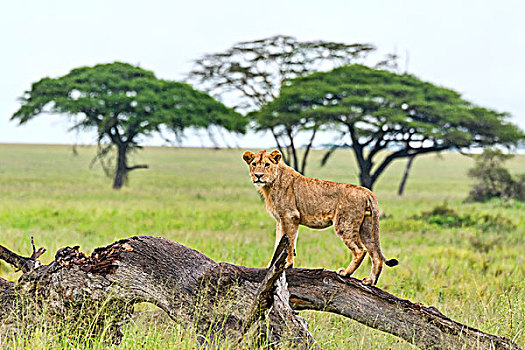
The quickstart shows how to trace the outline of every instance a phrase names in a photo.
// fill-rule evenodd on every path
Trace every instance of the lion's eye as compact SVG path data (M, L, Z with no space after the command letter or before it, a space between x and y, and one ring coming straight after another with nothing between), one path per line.
M265 163L265 167L267 168L271 165L269 163Z
M254 168L256 165L256 163L254 162L251 164Z

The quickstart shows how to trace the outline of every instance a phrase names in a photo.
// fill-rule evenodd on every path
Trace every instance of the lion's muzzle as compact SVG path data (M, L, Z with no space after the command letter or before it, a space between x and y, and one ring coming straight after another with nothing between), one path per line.
M253 173L253 177L252 181L255 186L258 187L263 187L266 183L263 179L264 173Z
M256 181L252 181L255 186L258 187L264 187L266 184L267 183L260 180L254 180Z

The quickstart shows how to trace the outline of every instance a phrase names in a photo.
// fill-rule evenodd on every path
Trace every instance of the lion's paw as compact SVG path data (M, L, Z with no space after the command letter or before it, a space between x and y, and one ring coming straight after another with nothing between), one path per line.
M346 276L347 274L346 269L344 268L340 268L335 272L339 275L342 276Z
M372 285L373 283L372 279L368 276L367 276L363 278L362 281L364 284L368 285Z

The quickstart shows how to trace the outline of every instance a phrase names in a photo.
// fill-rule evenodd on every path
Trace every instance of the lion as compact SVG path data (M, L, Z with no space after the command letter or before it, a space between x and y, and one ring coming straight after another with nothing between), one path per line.
M324 229L333 225L336 232L353 254L353 258L348 267L338 269L337 273L342 276L351 276L360 265L368 251L372 261L371 275L362 279L365 284L376 285L384 263L388 266L395 266L399 262L395 259L387 260L381 251L379 241L379 211L377 199L373 193L364 187L321 180L304 176L282 162L280 152L275 150L270 153L263 150L255 154L247 150L243 155L244 161L248 164L252 181L264 198L266 210L276 220L276 247L284 234L289 238L288 254L285 267L293 267L298 228L299 224L314 229Z

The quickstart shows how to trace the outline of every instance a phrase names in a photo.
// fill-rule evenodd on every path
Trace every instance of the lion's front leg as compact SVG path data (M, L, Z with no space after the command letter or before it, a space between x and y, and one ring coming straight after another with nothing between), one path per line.
M289 243L287 251L288 255L286 261L285 268L289 268L293 267L294 261L295 252L295 248L298 232L298 217L293 216L291 217L286 217L281 220L281 225L283 234L286 234L289 240Z
M280 221L281 220L277 220L276 225L276 239L274 248L274 252L276 250L279 243L281 239L284 234L283 227Z
M276 220L276 238L274 248L274 252L275 252L284 233L280 220ZM270 260L266 268L269 268L271 264L271 262Z
M283 227L281 223L281 220L276 220L276 237L274 249L274 253L276 251L277 247L279 244L281 239L284 234ZM267 267L268 269L271 265L271 262L270 260Z

